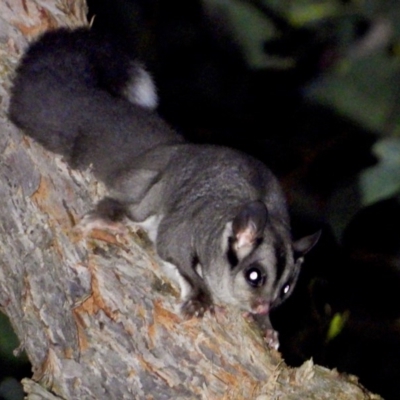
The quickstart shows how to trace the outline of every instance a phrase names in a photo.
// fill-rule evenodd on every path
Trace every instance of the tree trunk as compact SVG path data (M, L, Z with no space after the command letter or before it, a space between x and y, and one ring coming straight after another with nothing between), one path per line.
M104 187L96 182L89 171L82 173L70 170L63 161L24 136L7 119L10 83L16 63L30 39L44 30L62 25L77 26L86 23L84 0L0 0L0 99L1 148L0 178L0 307L8 316L22 344L16 352L25 349L33 367L33 378L23 380L28 399L270 399L377 399L358 386L356 380L315 365L310 361L297 369L287 369L277 352L268 350L257 330L238 313L230 310L200 319L183 320L177 312L178 292L159 269L158 260L145 234L132 228L126 238L119 238L102 231L94 231L90 238L75 237L72 227L104 193Z

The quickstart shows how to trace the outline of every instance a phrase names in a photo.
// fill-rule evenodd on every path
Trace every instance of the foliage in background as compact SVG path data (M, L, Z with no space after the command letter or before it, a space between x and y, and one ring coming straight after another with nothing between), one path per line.
M23 399L23 393L22 388L19 383L19 381L30 369L28 360L25 353L19 354L16 358L15 353L20 345L16 336L10 324L8 319L4 314L0 313L0 400L16 400Z
M283 69L292 67L296 61L290 54L278 56L264 51L263 43L271 40L278 39L281 35L274 21L261 11L265 7L270 11L275 12L296 29L309 29L315 31L317 39L324 40L328 34L335 42L337 62L314 79L304 88L304 93L307 98L336 110L344 116L348 117L366 128L375 132L380 138L373 149L379 161L378 165L363 173L359 181L362 204L367 205L381 199L386 198L400 191L400 26L397 22L400 17L400 3L395 1L368 0L350 1L327 0L323 1L303 0L263 0L203 0L204 4L213 12L217 9L228 21L250 67L257 69L274 67Z

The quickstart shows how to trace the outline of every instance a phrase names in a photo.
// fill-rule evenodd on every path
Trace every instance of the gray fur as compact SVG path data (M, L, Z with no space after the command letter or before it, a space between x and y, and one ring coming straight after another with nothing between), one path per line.
M260 161L242 153L228 148L208 145L196 145L187 143L150 109L155 105L154 86L136 60L131 60L122 51L116 52L107 40L103 42L87 29L72 31L62 29L45 35L29 48L18 68L11 99L10 116L12 121L49 150L62 154L73 167L93 166L93 172L108 185L110 196L100 202L91 217L117 221L125 215L139 223L153 222L151 234L160 257L178 269L182 288L182 310L185 316L201 315L215 303L230 304L250 313L263 315L290 295L297 279L302 258L294 259L296 244L292 242L286 202L276 178ZM300 241L300 253L305 254L318 240L315 235ZM109 59L109 50L117 58L106 67L99 62Z

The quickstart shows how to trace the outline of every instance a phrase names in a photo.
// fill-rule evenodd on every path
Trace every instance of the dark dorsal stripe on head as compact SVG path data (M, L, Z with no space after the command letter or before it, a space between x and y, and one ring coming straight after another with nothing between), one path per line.
M234 240L231 236L228 240L227 258L230 265L232 269L237 266L239 261L235 251L233 247L234 243Z

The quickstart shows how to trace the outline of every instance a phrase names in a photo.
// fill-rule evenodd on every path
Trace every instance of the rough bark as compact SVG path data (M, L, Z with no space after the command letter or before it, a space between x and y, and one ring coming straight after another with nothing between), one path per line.
M0 0L0 150L2 155L0 165L0 307L9 317L22 345L15 353L25 349L33 366L33 378L22 381L29 399L298 399L378 399L358 386L356 379L343 376L308 362L298 369L287 369L277 352L268 351L258 331L235 311L218 312L216 316L207 315L202 319L183 320L177 312L178 292L159 269L158 260L144 234L131 228L128 237L120 238L98 230L86 239L76 237L72 229L75 223L104 193L104 188L93 179L90 171L82 173L70 170L63 161L22 135L7 119L10 82L16 62L30 39L43 30L61 25L75 26L86 23L84 0Z

